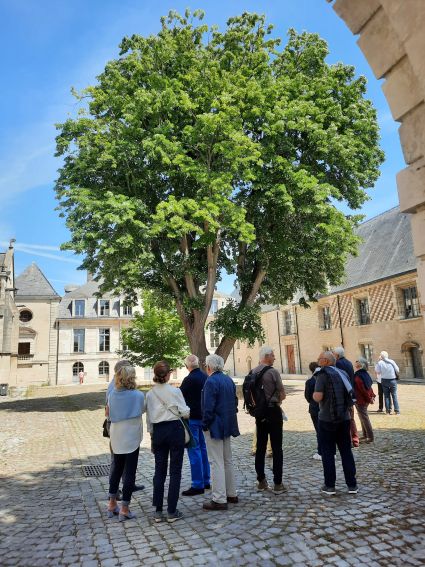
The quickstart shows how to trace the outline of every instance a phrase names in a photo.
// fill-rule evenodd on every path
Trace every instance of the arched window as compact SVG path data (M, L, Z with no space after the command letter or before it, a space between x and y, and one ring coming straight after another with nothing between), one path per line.
M73 376L78 376L79 372L84 372L84 367L83 363L79 362L75 362L77 363L74 363L72 368L73 374Z
M109 363L105 361L103 361L99 363L99 376L109 376Z

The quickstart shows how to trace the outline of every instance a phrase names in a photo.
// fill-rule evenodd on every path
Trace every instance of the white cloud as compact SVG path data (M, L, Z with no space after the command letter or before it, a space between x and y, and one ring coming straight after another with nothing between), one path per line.
M60 248L56 246L45 245L35 244L15 243L14 245L15 251L41 257L52 259L56 261L61 262L69 263L77 265L81 264L81 260L79 260L63 255L58 255L49 253L49 251L53 251L60 252ZM0 241L0 248L7 248L9 245L9 241Z

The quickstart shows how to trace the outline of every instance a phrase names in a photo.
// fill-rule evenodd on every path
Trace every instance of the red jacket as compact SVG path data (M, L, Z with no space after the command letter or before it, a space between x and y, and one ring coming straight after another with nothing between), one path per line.
M355 374L354 379L354 383L356 400L356 404L361 406L365 406L373 402L375 398L375 395L372 388L366 389L363 381L361 377Z

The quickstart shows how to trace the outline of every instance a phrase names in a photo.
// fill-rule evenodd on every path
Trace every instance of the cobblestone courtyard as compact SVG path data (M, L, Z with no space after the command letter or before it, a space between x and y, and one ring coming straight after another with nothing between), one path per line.
M365 445L355 452L360 490L357 495L347 495L339 459L337 466L337 497L326 497L319 492L323 480L321 463L310 459L316 446L303 394L303 381L287 382L288 397L284 407L289 418L284 431L284 481L290 489L285 496L256 492L254 465L250 452L253 428L253 419L240 411L239 420L242 434L233 444L238 481L240 504L229 506L228 512L206 512L201 509L205 497L181 498L179 508L186 517L175 524L153 524L151 504L153 457L148 448L149 436L145 436L139 460L137 481L146 485L146 490L135 495L131 506L138 519L121 524L105 517L108 477L83 477L82 465L108 464L109 460L108 440L101 436L105 386L77 386L35 389L27 399L2 398L0 404L0 469L1 473L0 548L0 565L31 567L69 565L108 567L150 565L182 566L201 565L231 566L242 565L291 565L295 566L348 565L425 565L425 487L424 483L425 449L425 385L400 385L399 392L402 415L398 417L371 413L376 439L375 444ZM190 470L185 457L182 489L190 487Z

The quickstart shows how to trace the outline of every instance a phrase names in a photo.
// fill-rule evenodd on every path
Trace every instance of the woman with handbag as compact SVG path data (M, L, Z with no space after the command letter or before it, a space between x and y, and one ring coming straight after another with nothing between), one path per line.
M146 397L147 428L151 436L151 444L155 459L155 470L153 482L153 505L155 509L154 520L159 523L165 519L163 512L164 486L167 474L168 460L170 461L170 477L167 504L167 521L171 523L179 519L184 515L177 509L181 480L181 474L185 444L185 429L180 418L188 418L191 410L186 404L181 391L168 383L173 372L167 362L161 361L154 366L154 386L148 393Z
M374 402L375 398L375 395L372 388L373 381L368 372L368 361L364 358L360 357L355 363L354 385L356 401L356 410L361 423L362 431L362 436L359 441L362 442L370 443L374 441L374 435L368 412L368 405Z
M134 367L125 364L116 372L114 387L108 395L106 412L110 422L110 442L113 455L113 465L110 472L109 489L108 517L119 516L119 521L124 521L136 517L129 509L132 493L134 489L140 444L142 440L142 414L144 410L144 394L136 389L136 375ZM121 509L117 507L117 495L121 476L123 481Z

